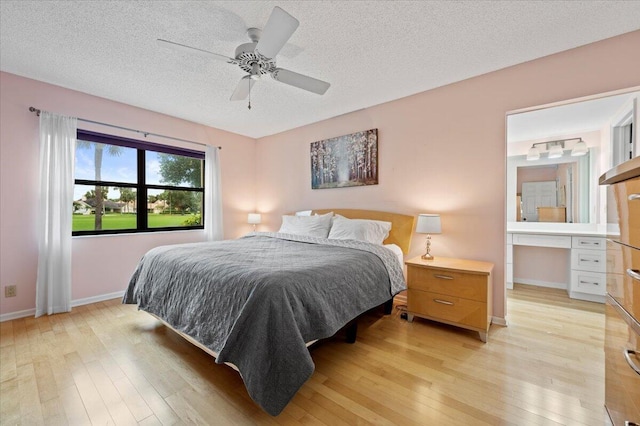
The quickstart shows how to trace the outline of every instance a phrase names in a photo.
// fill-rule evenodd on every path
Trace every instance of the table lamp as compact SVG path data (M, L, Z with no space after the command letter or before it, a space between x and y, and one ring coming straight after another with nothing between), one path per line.
M253 229L255 233L256 230L256 225L261 223L261 214L257 213L249 213L248 216L248 223L253 225Z
M419 214L417 223L416 228L416 232L419 233L427 234L426 243L426 253L420 257L425 260L433 260L434 256L430 253L431 239L431 234L437 234L441 233L441 222L439 214Z

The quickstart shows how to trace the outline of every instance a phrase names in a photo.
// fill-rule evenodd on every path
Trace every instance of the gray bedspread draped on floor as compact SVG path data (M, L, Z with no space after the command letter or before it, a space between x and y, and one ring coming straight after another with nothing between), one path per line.
M391 251L381 246L349 240L344 241L270 233L254 233L237 240L164 246L151 250L143 257L133 275L122 303L137 303L141 309L159 317L176 329L192 337L218 354L217 363L229 362L237 366L250 396L269 414L278 415L313 372L314 365L305 342L329 337L360 314L386 301L405 288L401 265Z

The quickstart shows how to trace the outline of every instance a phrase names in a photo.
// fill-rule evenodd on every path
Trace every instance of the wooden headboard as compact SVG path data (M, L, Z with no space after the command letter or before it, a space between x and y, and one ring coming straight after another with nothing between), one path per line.
M383 244L395 244L399 246L406 255L410 251L411 241L413 232L415 216L387 212L366 210L354 209L322 209L320 210L313 210L313 213L324 214L331 212L338 214L350 219L364 219L386 221L392 223L392 227L389 235Z

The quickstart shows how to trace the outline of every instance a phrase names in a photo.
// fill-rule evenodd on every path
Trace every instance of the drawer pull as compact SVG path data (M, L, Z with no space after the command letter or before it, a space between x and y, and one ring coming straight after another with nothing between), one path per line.
M631 194L628 196L628 200L631 201L636 200L640 200L640 193L634 193L636 194Z
M640 367L637 366L631 358L631 355L635 355L637 354L634 350L628 349L624 349L623 352L625 358L630 367L638 374L640 375Z
M439 299L433 299L434 302L447 305L454 305L454 303L452 302Z
M600 243L598 242L581 241L580 241L580 244L583 245L600 245Z
M455 279L451 276L444 275L438 274L434 274L434 277L441 279L451 280Z
M580 262L586 262L599 263L599 260L593 259L595 260L587 259L580 259Z
M597 282L592 282L580 280L580 284L585 284L596 285L596 286L600 284Z
M626 270L626 274L632 278L636 280L640 281L640 272L639 270L629 269L631 268L627 269Z

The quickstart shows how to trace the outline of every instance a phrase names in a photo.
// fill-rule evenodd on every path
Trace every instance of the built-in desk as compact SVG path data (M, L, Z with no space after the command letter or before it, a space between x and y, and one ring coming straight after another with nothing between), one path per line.
M506 278L507 288L513 288L514 272L513 264L514 260L513 246L528 246L569 250L570 256L565 266L567 274L570 278L566 286L567 293L572 298L604 303L606 292L606 236L613 234L610 229L608 234L606 227L588 224L538 223L517 223L508 223L507 229L506 252ZM548 264L535 265L540 268L549 268ZM537 259L531 259L532 263Z

